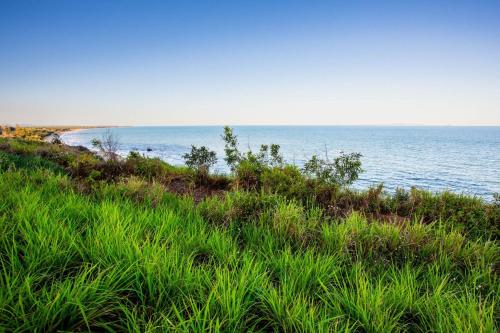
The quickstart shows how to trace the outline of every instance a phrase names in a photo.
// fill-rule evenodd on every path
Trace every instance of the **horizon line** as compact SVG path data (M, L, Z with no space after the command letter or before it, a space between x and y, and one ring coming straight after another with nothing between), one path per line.
M18 127L32 127L37 128L44 127L65 128L63 127L80 128L84 129L87 128L102 128L135 127L212 127L235 126L241 127L245 126L252 127L302 127L333 127L337 126L339 127L343 126L356 127L500 127L500 124L432 124L393 123L385 124L240 124L237 123L233 124L141 124L119 125L107 124L95 125L73 124L34 124L22 123L10 124L2 123L0 126Z

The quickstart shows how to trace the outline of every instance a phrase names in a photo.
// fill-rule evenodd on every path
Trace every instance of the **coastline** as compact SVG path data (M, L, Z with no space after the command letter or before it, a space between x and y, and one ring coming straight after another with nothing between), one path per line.
M57 129L56 132L57 134L61 135L65 133L76 132L89 129L100 128L110 128L127 127L125 126L104 126L100 125L102 126L78 126L72 127L74 126L68 126L62 127L58 129L58 127L54 127L52 128Z
M57 134L62 137L64 135L71 133L75 133L80 132L85 130L94 129L117 128L121 128L132 127L130 126L79 126L77 127L67 127L56 131Z

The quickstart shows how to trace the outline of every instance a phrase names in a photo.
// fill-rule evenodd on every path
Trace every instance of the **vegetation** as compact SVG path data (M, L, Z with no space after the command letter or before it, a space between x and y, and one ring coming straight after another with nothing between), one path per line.
M208 150L205 146L198 148L193 145L191 148L191 152L183 155L183 157L185 160L185 164L190 168L195 170L200 178L207 179L209 172L210 168L217 162L216 153L213 151Z
M0 331L145 331L228 332L251 331L315 332L347 331L366 332L412 331L417 332L498 332L498 227L500 216L499 200L489 203L480 199L451 193L434 194L416 189L388 194L381 187L360 191L349 190L347 183L320 177L283 162L278 146L245 153L239 152L236 137L229 128L230 144L226 146L226 162L232 161L233 176L207 175L207 182L196 182L201 159L193 159L192 169L175 167L134 153L125 158L114 161L78 148L16 138L0 139ZM355 155L349 162L318 162L318 168L336 168L354 161L352 170L359 170Z
M232 172L234 172L238 163L241 161L241 154L238 149L238 143L236 135L234 135L233 130L229 126L225 126L223 130L224 132L222 138L225 143L225 157L224 159L230 168Z
M118 158L117 153L119 149L119 141L112 132L108 129L103 135L101 139L96 138L92 139L92 146L100 152L102 156L109 160L116 162Z
M36 141L41 141L46 138L51 136L58 137L58 132L64 132L70 130L70 128L62 127L24 127L18 126L14 127L8 126L0 126L0 136L7 137L13 137Z
M326 184L342 186L348 186L358 179L360 173L363 171L361 167L361 159L362 155L359 153L354 153L346 154L341 151L341 155L330 162L327 155L325 160L319 158L314 154L311 159L305 163L304 172L311 177L315 178L319 181Z

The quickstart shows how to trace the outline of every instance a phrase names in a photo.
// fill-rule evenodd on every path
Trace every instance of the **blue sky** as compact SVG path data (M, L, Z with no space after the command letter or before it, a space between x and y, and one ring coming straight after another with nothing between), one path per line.
M71 1L45 1L1 0L0 8L0 122L14 124L121 125L252 124L333 124L500 125L500 1L264 1Z

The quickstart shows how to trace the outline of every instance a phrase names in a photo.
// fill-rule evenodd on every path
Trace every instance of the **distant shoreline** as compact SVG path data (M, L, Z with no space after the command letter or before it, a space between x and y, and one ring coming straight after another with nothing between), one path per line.
M109 128L121 128L134 127L132 126L82 126L78 127L67 127L56 132L60 135L68 133L72 133L79 132L84 130L93 129L100 128L98 129Z
M369 124L325 124L327 125L319 124L228 124L172 124L148 125L138 124L136 125L126 125L122 126L118 125L102 126L77 126L67 127L65 128L78 129L107 128L119 128L142 127L222 127L226 126L237 127L356 127L365 128L363 127L378 128L390 127L397 128L406 128L404 127L413 128L463 128L498 128L500 125L424 125L402 124L371 125Z

